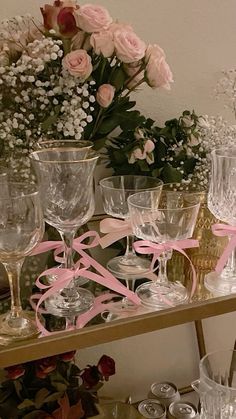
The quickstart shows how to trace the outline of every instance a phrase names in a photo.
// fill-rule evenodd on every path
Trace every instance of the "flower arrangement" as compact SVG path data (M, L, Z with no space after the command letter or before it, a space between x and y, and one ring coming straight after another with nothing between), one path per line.
M97 391L110 376L115 374L115 363L113 359L105 355L102 356L96 365L89 365L81 371L75 363L75 351L63 354L25 363L25 364L5 368L5 380L1 383L0 390L0 417L3 419L25 418L23 419L84 419L98 413L95 406L97 399Z
M18 154L25 157L38 141L45 139L58 139L93 140L96 149L102 147L107 136L116 128L133 127L140 119L140 113L136 110L131 110L135 105L135 101L130 101L130 94L144 83L153 88L170 88L173 77L164 52L158 45L147 45L136 34L131 26L113 20L108 11L103 6L88 4L78 5L75 0L55 0L52 5L47 4L41 8L43 19L42 23L29 16L20 16L1 22L0 31L0 157L8 157Z
M160 178L166 183L179 183L206 186L207 182L205 175L199 168L206 164L206 149L203 145L201 136L203 127L208 125L204 118L196 115L196 113L185 110L179 118L172 119L165 122L165 126L161 128L154 125L154 121L143 117L142 124L137 126L134 130L125 130L118 137L108 141L106 150L107 162L107 166L114 168L115 174L131 174L147 175Z

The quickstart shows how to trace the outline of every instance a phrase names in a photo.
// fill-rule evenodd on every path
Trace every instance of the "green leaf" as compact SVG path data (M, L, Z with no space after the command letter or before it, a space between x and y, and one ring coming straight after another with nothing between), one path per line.
M118 117L120 122L119 124L122 130L126 131L129 130L133 130L140 125L145 121L145 117L141 115L139 111L135 110L133 111L132 111L121 113L116 113L116 117Z
M64 392L56 392L54 393L49 396L45 398L44 403L53 402L51 401L56 401L60 398L62 397Z
M182 178L182 176L178 169L172 167L171 165L167 164L163 169L162 174L162 178L165 183L177 183L181 182Z
M38 419L40 417L44 417L43 414L45 415L47 413L44 411L40 410L37 410L33 411L29 413L22 417L24 418L21 419Z
M103 137L99 139L93 141L94 145L93 144L93 149L98 150L104 147L107 140L107 137Z
M101 134L105 135L111 132L118 126L119 126L119 120L116 116L114 117L106 118L102 123L98 131L99 134Z
M67 389L67 385L64 383L56 381L52 381L52 384L58 392L63 392Z
M36 394L35 399L35 406L36 408L40 408L45 402L46 397L51 393L45 388L40 389Z
M35 406L35 404L32 400L28 399L25 399L24 401L17 406L17 408L21 410L22 409L26 409L28 407Z
M126 75L122 67L118 67L114 72L111 78L110 82L116 89L118 91L123 88L125 80L126 80Z

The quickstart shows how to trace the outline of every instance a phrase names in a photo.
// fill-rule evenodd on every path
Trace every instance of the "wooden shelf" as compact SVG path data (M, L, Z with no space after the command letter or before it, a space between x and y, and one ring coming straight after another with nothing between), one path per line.
M83 328L79 330L67 332L63 331L52 335L49 337L34 339L7 346L2 346L0 350L0 367L4 367L37 359L76 349L94 346L100 344L125 338L150 332L161 329L211 317L235 311L236 309L236 294L228 296L209 299L208 301L198 302L164 310L149 313L97 325Z

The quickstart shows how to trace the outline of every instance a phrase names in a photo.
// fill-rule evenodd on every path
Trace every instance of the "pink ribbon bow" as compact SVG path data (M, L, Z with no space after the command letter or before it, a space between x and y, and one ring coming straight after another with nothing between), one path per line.
M122 238L132 234L132 230L131 225L129 220L122 220L111 218L105 218L107 219L103 219L100 223L100 231L106 235L98 240L102 248L105 248L109 246L113 243L121 239Z
M99 236L97 232L93 231L88 231L73 241L73 248L81 257L79 261L75 264L75 270L57 267L48 269L41 273L37 279L36 284L38 288L45 291L44 294L37 294L32 296L32 300L38 300L35 310L36 310L36 322L39 329L44 336L50 334L41 323L37 314L40 312L40 305L49 297L54 295L58 291L68 286L75 276L83 276L100 284L120 294L125 296L135 304L140 304L140 300L138 296L124 286L106 269L85 252L85 250L96 247L99 243ZM39 244L32 253L33 256L54 249L54 256L57 261L62 261L63 259L58 257L59 254L64 251L64 246L62 241L47 241ZM52 284L46 285L40 281L42 277L49 275L56 275L57 279ZM91 243L85 245L84 240L88 238L92 239ZM92 266L98 273L88 271ZM106 295L109 300L110 294ZM101 303L99 299L97 303Z
M186 253L183 249L194 248L199 246L198 240L190 239L181 240L171 241L164 243L154 243L150 241L145 240L137 241L133 245L137 253L149 255L147 254L153 254L153 258L151 264L150 270L154 270L155 263L161 254L166 251L175 250L179 252L185 256L189 260L192 270L193 274L192 287L190 295L191 299L196 289L197 281L196 272L194 267L190 259Z
M220 274L225 266L230 255L235 248L236 246L236 226L226 225L228 224L217 223L212 226L212 230L213 234L219 237L231 236L229 242L223 252L217 263L215 270L218 274Z

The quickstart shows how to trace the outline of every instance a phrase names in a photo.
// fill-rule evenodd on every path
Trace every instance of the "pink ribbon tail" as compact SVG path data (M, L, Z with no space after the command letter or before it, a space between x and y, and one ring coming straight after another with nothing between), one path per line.
M215 236L222 237L228 236L229 237L229 241L222 254L217 263L215 270L218 274L220 274L225 266L229 258L229 257L235 248L236 246L236 226L233 226L220 223L219 223L212 225L212 231Z
M134 243L134 247L137 253L149 255L147 254L153 254L153 257L151 265L151 270L153 270L155 262L163 252L171 250L175 250L184 255L188 260L190 264L192 271L193 275L192 282L192 286L190 294L191 299L194 294L196 289L197 283L197 278L195 269L190 259L184 250L190 248L195 248L199 246L198 240L190 239L181 240L171 241L164 243L159 243L159 244L148 241L137 241Z
M109 246L115 242L123 238L132 234L132 230L131 225L129 220L122 220L111 218L105 218L107 219L103 219L100 223L100 231L106 235L101 238L99 238L99 242L102 248L105 248Z

